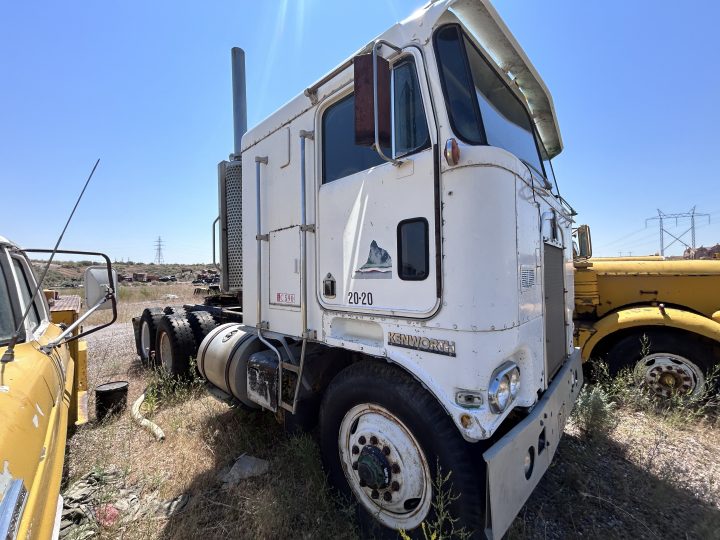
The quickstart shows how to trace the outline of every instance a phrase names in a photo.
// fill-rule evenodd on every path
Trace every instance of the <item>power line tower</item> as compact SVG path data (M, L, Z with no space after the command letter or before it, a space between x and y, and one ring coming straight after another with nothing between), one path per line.
M164 264L163 252L162 249L164 245L162 239L159 235L155 243L155 264L158 265Z
M696 224L696 218L701 217L707 217L710 224L710 214L696 212L695 205L689 212L668 214L658 209L658 216L646 219L646 227L649 221L659 220L660 250L660 255L665 256L665 250L672 246L674 243L679 242L687 248L691 248L694 258L694 252L696 245L696 238L695 234ZM676 236L665 228L664 223L667 219L671 220L674 219L676 228L680 219L690 219L690 225L688 229L678 236ZM665 233L674 239L669 244L665 244ZM683 239L690 232L690 245Z

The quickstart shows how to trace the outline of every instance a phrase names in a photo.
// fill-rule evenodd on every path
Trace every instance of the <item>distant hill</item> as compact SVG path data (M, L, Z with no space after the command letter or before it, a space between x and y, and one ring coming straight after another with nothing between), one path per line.
M213 264L170 264L156 265L152 263L123 263L119 262L112 265L119 275L131 275L135 273L144 273L162 276L174 275L178 281L191 281L195 279L196 275L209 269L214 269ZM90 261L63 261L52 263L46 278L45 287L74 287L81 283L86 268L94 264ZM38 276L40 276L45 266L46 261L31 261Z

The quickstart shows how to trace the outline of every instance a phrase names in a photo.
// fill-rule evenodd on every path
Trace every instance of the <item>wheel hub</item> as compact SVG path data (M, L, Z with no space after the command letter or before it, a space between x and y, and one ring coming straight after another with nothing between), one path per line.
M149 354L149 352L152 347L150 341L150 330L148 322L143 320L141 328L141 345L142 349L145 354Z
M362 404L354 407L346 414L340 426L339 441L340 456L346 478L359 503L384 525L394 529L412 529L419 526L430 510L432 495L432 479L426 457L419 443L407 426L388 410L378 405Z
M645 356L636 366L635 371L637 379L644 383L655 395L662 397L669 397L674 394L694 395L702 392L705 383L702 370L691 361L679 355L667 353L661 353Z
M392 475L391 470L391 465L381 450L375 446L366 445L360 453L357 464L357 470L360 478L370 489L384 489L390 485Z

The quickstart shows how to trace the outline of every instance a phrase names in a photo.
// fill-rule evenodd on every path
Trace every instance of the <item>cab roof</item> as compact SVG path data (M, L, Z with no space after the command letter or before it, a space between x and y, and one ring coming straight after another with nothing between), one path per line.
M0 247L10 247L18 249L20 249L19 246L5 237L1 235L0 236Z
M446 20L448 12L454 15L476 39L505 76L514 83L528 104L530 113L549 158L553 158L562 151L563 145L551 95L542 79L519 44L494 8L488 0L432 0L400 23L395 24L377 38L403 46L411 42L427 43L431 38L436 28ZM301 94L247 132L243 137L242 144L243 152L278 129L295 119L332 92L322 92L324 85L351 66L353 57L372 48L374 39Z

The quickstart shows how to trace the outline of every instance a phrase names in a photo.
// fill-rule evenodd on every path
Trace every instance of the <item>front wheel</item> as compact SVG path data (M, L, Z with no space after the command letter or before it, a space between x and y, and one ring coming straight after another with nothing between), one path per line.
M654 396L668 398L674 395L683 395L693 397L700 397L705 393L710 383L708 377L717 358L717 347L713 347L711 343L698 337L665 330L631 334L618 341L609 351L607 357L610 374L615 376L624 368L631 369L635 382L649 389Z
M377 537L396 537L396 530L404 530L411 536L422 535L421 526L423 522L446 531L463 529L468 533L482 530L485 504L483 470L447 414L432 395L407 374L389 365L367 361L354 364L342 371L331 384L323 399L320 422L321 451L330 482L340 493L357 500L360 525L366 535ZM445 477L451 475L441 488L450 501L450 514L455 522L446 519L442 525L436 511L438 480Z

